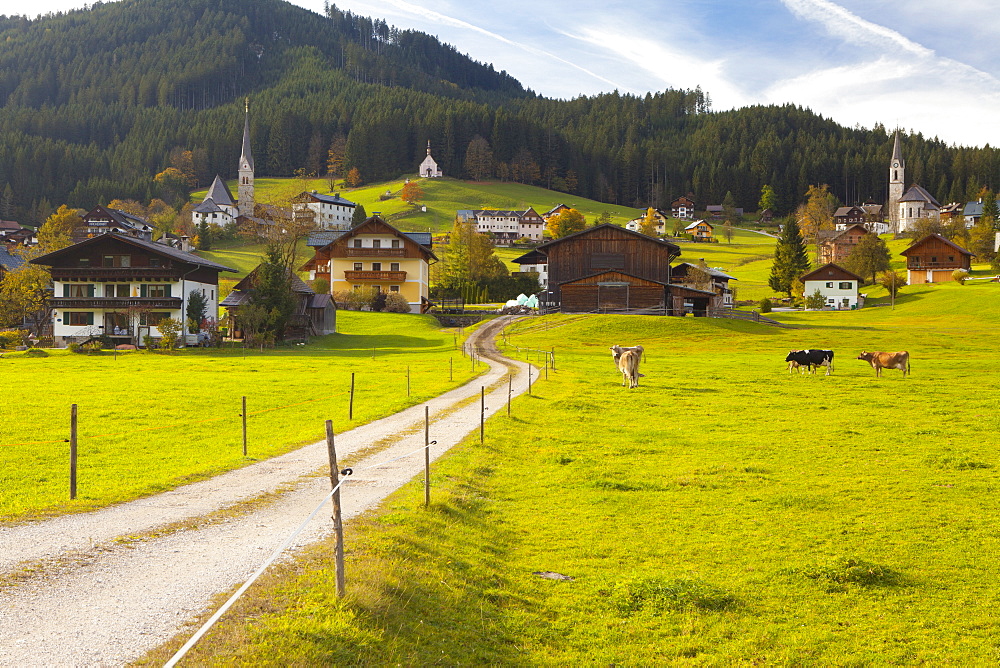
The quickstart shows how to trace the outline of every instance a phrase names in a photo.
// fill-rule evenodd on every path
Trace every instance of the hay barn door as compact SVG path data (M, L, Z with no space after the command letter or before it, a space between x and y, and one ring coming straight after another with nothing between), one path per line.
M598 283L598 308L603 311L628 309L629 305L629 284L620 282Z

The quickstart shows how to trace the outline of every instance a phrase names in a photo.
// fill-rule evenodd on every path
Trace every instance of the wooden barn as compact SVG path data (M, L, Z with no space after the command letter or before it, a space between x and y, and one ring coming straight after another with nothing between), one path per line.
M975 255L938 234L931 234L914 243L900 254L907 258L907 279L909 284L951 282L953 272L957 269L971 270L971 258Z
M336 333L336 305L330 294L323 293L317 294L296 275L292 272L289 277L290 287L295 297L295 310L284 333L287 338L306 339L310 336ZM231 324L230 337L236 339L244 338L239 315L241 308L253 302L253 296L257 282L258 266L235 285L230 293L220 304L229 313Z

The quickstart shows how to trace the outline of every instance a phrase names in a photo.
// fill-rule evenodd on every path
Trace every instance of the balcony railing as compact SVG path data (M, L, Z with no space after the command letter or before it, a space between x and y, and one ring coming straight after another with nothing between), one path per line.
M347 247L345 254L349 257L405 257L405 249L401 248L361 248Z
M967 268L960 258L953 261L943 262L940 261L936 262L912 261L912 260L907 263L907 269L910 270L935 269L950 269Z
M131 279L132 278L147 280L158 278L170 280L182 278L183 273L182 269L168 268L138 267L104 267L74 268L54 267L51 272L54 281L71 280L94 279L98 281Z
M175 309L180 309L182 305L182 298L148 298L137 297L121 298L99 297L74 297L70 298L62 297L50 299L50 304L55 308L87 308L118 309L123 310L132 307L141 307Z
M406 271L344 271L345 279L349 281L355 280L364 281L391 281L406 282Z

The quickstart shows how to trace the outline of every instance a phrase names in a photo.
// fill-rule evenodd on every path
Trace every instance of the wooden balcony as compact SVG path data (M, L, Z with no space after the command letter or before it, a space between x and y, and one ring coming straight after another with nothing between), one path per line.
M405 248L357 248L349 247L345 249L345 255L349 257L405 257Z
M51 271L53 280L59 281L70 280L85 280L90 279L96 282L108 282L135 279L143 281L158 280L178 280L182 278L183 273L182 269L142 267L104 267L76 268L53 267Z
M909 260L907 264L907 270L914 270L941 269L969 269L969 264L964 263L962 257L953 261L941 262L932 262L928 261L922 262L918 260Z
M182 309L182 299L178 297L166 298L148 298L134 297L122 298L100 297L58 297L48 300L53 308L108 309L121 310L123 311L131 307L137 307L171 309Z
M403 271L352 271L344 271L345 280L352 281L380 281L405 282L407 272Z

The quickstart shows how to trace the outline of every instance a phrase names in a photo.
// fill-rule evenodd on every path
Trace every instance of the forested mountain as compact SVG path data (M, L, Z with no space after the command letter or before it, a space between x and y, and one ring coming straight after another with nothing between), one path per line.
M366 182L415 171L429 139L445 175L510 178L616 203L660 206L691 190L700 204L717 203L731 190L740 207L755 209L761 186L769 182L777 192L780 210L791 210L812 183L827 183L842 201L884 200L892 137L883 129L847 129L792 104L713 113L703 92L670 90L642 97L614 93L565 101L541 98L493 66L472 61L435 38L328 7L325 17L278 0L124 0L42 18L0 17L0 194L0 216L31 222L47 207L63 203L88 208L116 197L147 200L157 193L152 177L168 165L171 150L188 149L200 156L199 176L235 175L245 96L251 99L251 131L258 177L324 169L326 149L337 136L346 137L345 167L357 167ZM958 149L918 135L903 137L908 181L921 183L944 202L969 197L984 184L1000 184L1000 157L994 149ZM484 137L494 160L483 162L481 140L475 160L466 160L471 141Z

